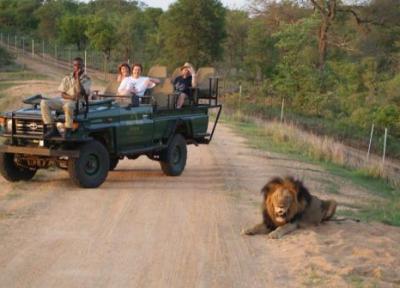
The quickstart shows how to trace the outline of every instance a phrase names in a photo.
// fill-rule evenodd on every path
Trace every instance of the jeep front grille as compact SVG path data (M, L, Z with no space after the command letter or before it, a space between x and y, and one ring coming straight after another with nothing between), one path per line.
M15 126L16 124L16 134L19 135L24 135L39 136L43 135L43 122L40 120L26 120L16 119Z

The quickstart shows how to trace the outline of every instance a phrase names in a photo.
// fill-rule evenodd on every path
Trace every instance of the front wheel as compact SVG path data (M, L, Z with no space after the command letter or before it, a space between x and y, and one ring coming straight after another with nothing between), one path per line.
M181 134L176 134L173 138L171 142L166 149L163 150L160 155L160 162L161 168L164 173L169 176L179 176L183 171L185 167L187 158L187 150L186 141Z
M92 141L85 144L80 147L80 153L79 158L73 158L69 159L68 164L68 170L71 180L77 185L84 188L95 188L99 186L104 182L107 176L110 166L110 161L108 152L104 146L100 142L96 141Z
M37 169L35 168L28 168L17 165L15 161L14 160L15 155L12 153L0 153L0 174L7 180L11 182L21 181L22 180L27 181L32 179L36 173Z

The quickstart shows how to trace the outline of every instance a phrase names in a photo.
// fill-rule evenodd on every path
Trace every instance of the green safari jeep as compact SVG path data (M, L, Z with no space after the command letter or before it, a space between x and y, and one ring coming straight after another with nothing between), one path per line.
M222 106L218 102L218 79L216 85L210 83L209 91L195 91L195 96L189 104L180 109L175 109L172 104L161 108L154 100L147 104L141 104L137 106L129 105L123 106L117 103L113 97L108 95L100 95L99 99L85 102L82 109L76 109L74 120L74 130L69 137L53 137L48 139L44 138L44 127L41 116L40 105L41 95L36 95L25 99L26 107L12 112L4 112L0 118L0 136L4 139L0 149L0 172L5 179L9 181L29 180L33 178L37 170L55 166L68 171L71 179L76 185L86 188L94 188L100 186L106 179L109 171L117 167L118 161L124 158L135 159L141 155L147 155L151 160L159 161L163 172L170 176L179 176L183 171L187 160L187 144L210 144L220 115ZM210 109L217 109L216 118L210 132L208 132L209 116ZM60 131L63 129L64 117L63 113L55 113L54 118Z

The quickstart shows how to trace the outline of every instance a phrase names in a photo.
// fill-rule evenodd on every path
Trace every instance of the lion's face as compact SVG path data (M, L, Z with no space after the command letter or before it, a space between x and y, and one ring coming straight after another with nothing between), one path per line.
M294 217L294 216L303 208L299 207L298 198L299 188L295 181L291 178L274 178L263 187L262 191L264 194L264 210L268 216L269 219L273 222L275 226L281 226L291 221Z
M292 206L294 201L293 197L293 193L289 191L286 187L280 186L282 187L278 187L275 191L271 196L271 203L273 208L273 212L275 219L276 223L285 223L289 221L292 214L290 210Z

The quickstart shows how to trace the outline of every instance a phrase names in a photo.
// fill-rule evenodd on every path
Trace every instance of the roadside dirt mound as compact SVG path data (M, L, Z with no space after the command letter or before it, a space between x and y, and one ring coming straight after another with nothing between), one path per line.
M30 182L10 183L0 178L0 287L246 287L400 287L400 229L377 223L329 222L311 229L296 231L280 240L272 240L264 236L240 236L241 229L261 221L260 208L261 196L259 190L273 176L292 175L301 178L312 193L324 198L335 198L339 203L339 209L349 209L355 205L382 200L338 177L334 177L317 166L289 159L282 155L262 152L249 148L246 140L238 136L227 126L219 125L211 145L189 146L187 167L181 177L168 177L163 175L158 163L143 157L133 161L127 160L121 161L116 170L110 173L105 183L99 189L79 189L71 184L65 170L43 170ZM41 88L31 84L32 91Z

